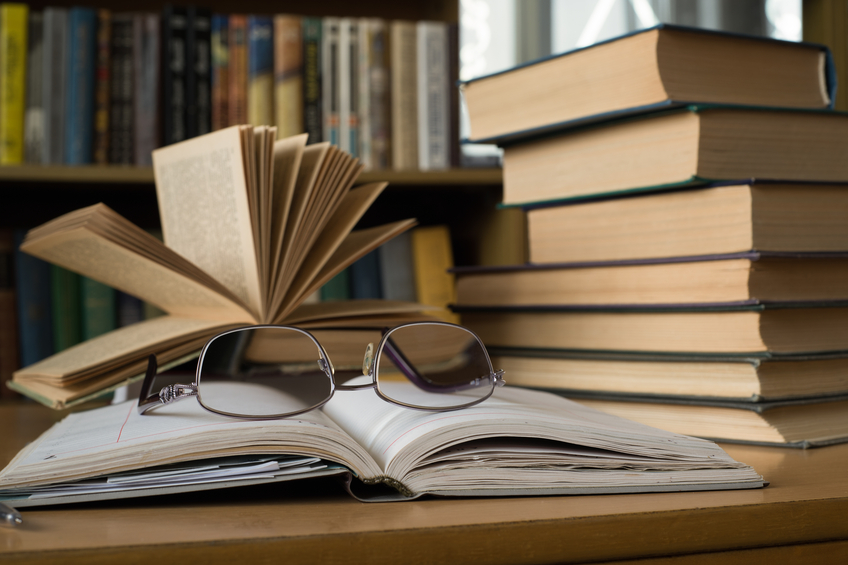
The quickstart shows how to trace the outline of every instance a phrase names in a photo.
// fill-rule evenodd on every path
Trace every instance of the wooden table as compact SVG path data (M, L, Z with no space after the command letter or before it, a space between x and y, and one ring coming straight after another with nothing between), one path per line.
M23 510L24 526L17 528L0 528L0 563L111 563L157 565L164 562L197 563L417 563L435 562L518 563L628 562L640 558L639 565L665 563L698 564L713 560L727 563L848 563L848 444L804 451L787 449L723 445L733 457L751 465L772 483L768 488L748 491L497 499L429 500L384 504L364 504L351 499L332 481L316 481L88 505ZM18 450L57 419L55 413L35 405L0 405L0 465L5 465Z

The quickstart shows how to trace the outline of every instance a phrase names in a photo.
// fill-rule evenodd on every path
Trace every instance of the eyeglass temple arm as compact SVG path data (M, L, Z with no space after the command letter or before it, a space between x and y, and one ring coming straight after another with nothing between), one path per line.
M188 385L178 384L170 385L163 387L157 394L151 394L151 391L158 367L156 356L151 354L148 359L148 367L141 387L137 409L139 414L143 415L151 410L169 403L186 398L192 397L197 395L197 388L195 384Z
M423 377L417 370L391 338L389 336L384 345L384 352L407 378L420 389L429 392L444 393L470 389L481 385L482 376L466 383L455 385L441 385ZM502 384L502 379L503 371L498 371L490 374L496 385Z

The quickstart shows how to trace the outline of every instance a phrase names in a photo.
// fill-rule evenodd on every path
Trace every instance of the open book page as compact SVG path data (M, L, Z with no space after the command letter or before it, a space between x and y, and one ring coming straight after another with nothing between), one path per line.
M261 319L261 300L258 265L247 191L245 165L243 161L241 127L235 126L153 151L154 172L162 226L166 244L214 277L248 305L254 319Z
M268 258L269 262L269 275L266 281L266 291L270 303L273 299L271 293L276 277L287 219L296 183L300 174L313 177L317 173L316 158L305 159L307 134L299 135L275 141L273 148L273 172L270 201L270 228ZM316 151L323 154L329 144L322 144L323 148L312 146L309 153L313 156Z
M434 412L410 410L387 403L372 393L341 391L322 409L365 448L388 475L414 492L462 490L484 490L488 488L547 489L577 486L581 488L650 485L662 482L689 484L704 484L729 481L761 483L761 478L749 467L735 461L712 442L675 434L641 425L596 411L551 394L507 387L497 389L493 397L474 407L458 411ZM404 391L404 397L414 404L414 391Z
M229 455L252 454L292 454L316 457L346 465L362 476L378 476L379 470L364 451L336 425L319 411L314 410L297 417L277 420L255 421L229 418L205 411L195 399L187 399L143 416L139 415L134 401L70 415L45 433L27 450L22 453L0 473L0 488L25 487L78 479L178 462Z
M14 378L18 380L34 379L58 381L70 381L97 373L105 368L121 365L129 360L136 361L151 353L158 353L177 343L192 341L197 338L210 337L224 328L234 326L216 321L168 316L162 316L117 329L74 346L16 372Z
M37 257L84 275L144 300L174 315L186 317L249 322L254 319L242 306L187 274L190 268L178 270L166 260L160 262L112 241L84 226L67 231L55 232L33 240L29 239L22 246L22 250Z

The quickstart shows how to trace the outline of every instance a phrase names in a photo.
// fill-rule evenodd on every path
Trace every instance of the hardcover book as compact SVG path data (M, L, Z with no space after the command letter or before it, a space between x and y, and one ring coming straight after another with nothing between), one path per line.
M248 53L247 100L248 123L256 125L274 125L274 46L273 21L271 17L259 16L249 16L247 22L248 41L247 46Z
M186 52L187 30L187 13L185 8L180 6L166 5L162 13L162 66L162 143L166 146L187 139L187 70Z
M135 92L133 63L135 59L137 44L134 37L134 15L119 13L112 18L111 59L110 118L108 122L110 130L108 138L108 148L109 162L113 164L129 165L133 164L133 145Z
M74 7L68 11L69 31L67 48L68 72L68 80L65 110L66 114L65 137L65 163L73 165L90 164L93 160L95 80L96 46L96 11L90 8Z
M160 108L161 62L160 47L161 43L160 20L155 13L140 13L133 16L133 31L135 48L133 52L134 86L133 96L134 100L134 134L133 139L134 161L137 166L152 166L152 151L160 146Z
M42 156L42 164L64 164L66 87L68 62L66 57L68 37L68 11L63 8L46 7L44 11L43 55L42 76L42 101L45 110L44 127L44 140Z
M536 61L505 71L467 81L462 86L470 120L471 138L476 142L506 144L596 121L694 103L705 103L817 109L833 108L836 78L830 51L824 46L661 24L655 27Z
M45 115L43 86L44 42L44 16L42 11L30 11L28 31L26 105L24 120L24 162L32 164L41 164L43 160L44 130Z
M273 56L274 74L274 113L278 134L282 137L286 137L304 132L303 73L304 60L303 56L304 48L302 17L287 15L276 15L273 20L274 30L274 52Z
M196 351L208 338L227 328L256 323L289 323L316 324L333 318L358 324L428 318L420 304L362 301L309 306L306 311L296 309L307 297L356 260L416 223L412 219L352 232L354 225L386 185L373 183L353 188L362 166L355 159L326 143L306 145L306 134L277 141L272 127L235 126L155 151L152 157L165 244L101 204L75 211L28 232L21 250L130 294L164 310L169 314L112 331L16 372L11 387L58 409L141 376L149 353L156 353L163 365Z
M340 476L353 496L370 501L411 500L427 494L446 496L513 496L688 491L763 487L763 478L750 466L737 462L711 442L665 432L598 412L550 394L509 387L496 389L494 396L478 406L450 413L416 411L390 404L370 392L337 392L325 406L292 418L264 421L236 420L206 412L195 402L183 402L151 415L140 416L133 401L70 415L29 445L0 474L0 498L20 507L156 495L325 476Z
M188 139L211 132L211 10L190 5L187 9L186 54L186 130Z
M26 86L28 17L29 9L26 4L2 3L0 7L0 91L2 95L0 99L0 165L24 163L24 118L26 102Z

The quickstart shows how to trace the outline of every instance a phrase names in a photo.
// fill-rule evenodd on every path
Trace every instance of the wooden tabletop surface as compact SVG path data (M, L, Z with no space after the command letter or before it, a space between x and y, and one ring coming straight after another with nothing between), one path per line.
M702 563L714 558L724 563L750 563L752 559L785 562L848 563L848 444L808 450L731 445L723 446L732 457L751 465L771 483L766 489L740 491L528 498L438 499L371 505L353 500L332 480L297 481L292 483L105 503L23 510L25 523L19 528L0 527L0 563L101 563L146 564L174 561L184 563L431 563L435 562L528 563L624 562L648 558L644 563ZM60 416L39 405L0 405L0 465L5 465L24 444L49 427Z

